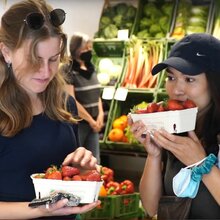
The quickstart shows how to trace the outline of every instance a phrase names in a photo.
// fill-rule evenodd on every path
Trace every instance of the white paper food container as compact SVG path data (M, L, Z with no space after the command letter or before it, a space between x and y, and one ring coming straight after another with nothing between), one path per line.
M198 108L196 107L194 108L186 109L182 110L168 111L151 113L137 114L130 113L131 117L134 122L140 120L144 122L147 126L148 130L152 130L153 129L157 130L161 128L164 128L167 132L172 133L180 133L190 131L195 129L196 119Z
M90 203L96 201L97 201L100 189L103 183L104 182L88 181L69 181L57 180L47 179L35 178L33 177L37 174L32 174L31 176L34 186L36 198L42 198L50 195L50 193L54 191L72 193L72 194L80 197L81 198L80 203Z

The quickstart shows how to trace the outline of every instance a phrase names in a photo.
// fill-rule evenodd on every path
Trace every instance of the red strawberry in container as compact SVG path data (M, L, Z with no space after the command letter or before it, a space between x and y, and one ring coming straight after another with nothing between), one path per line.
M52 166L50 167L46 170L45 177L47 179L62 180L62 174L60 170L55 166Z
M71 177L80 173L80 170L78 168L66 165L61 167L62 176L65 177L70 177L71 179Z
M183 105L185 109L192 108L196 107L196 105L192 100L186 99L188 100L183 101Z

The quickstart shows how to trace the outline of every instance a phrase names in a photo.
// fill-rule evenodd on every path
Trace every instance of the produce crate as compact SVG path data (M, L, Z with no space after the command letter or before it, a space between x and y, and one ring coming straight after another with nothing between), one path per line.
M173 28L170 33L170 38L178 39L178 40L185 36L186 35L199 32L202 33L207 32L205 33L210 33L210 26L213 22L213 0L178 0L178 4L174 23Z
M133 37L126 45L126 56L125 54L126 63L123 74L120 84L121 87L124 87L132 91L135 90L146 90L153 89L157 88L158 79L158 75L152 76L151 71L154 65L163 60L166 49L166 45L167 39L150 39L144 40Z
M101 205L90 211L86 213L81 215L81 219L83 220L96 219L123 219L127 217L138 217L139 213L139 202L140 198L139 193L132 193L134 194L120 195L115 195L103 197L99 197L99 200L101 200Z
M106 145L104 141L108 131L108 124L110 123L108 123L110 112L111 112L113 107L113 103L112 100L102 100L104 113L104 125L102 129L99 133L99 145L101 149L106 149Z
M96 53L99 57L121 57L125 54L124 53L125 42L121 40L116 40L118 39L113 40L95 39L93 42L93 48Z
M96 68L97 74L98 79L100 83L103 87L108 86L112 86L117 87L117 85L120 81L122 77L126 60L125 60L124 56L120 56L122 57L97 57L94 59L94 63Z
M100 19L99 24L99 29L94 38L111 39L116 39L118 36L118 30L123 30L127 29L128 31L128 36L131 36L133 30L137 15L139 0L106 0L103 9Z
M139 8L135 27L133 33L133 34L139 38L143 39L152 38L158 38L156 39L166 38L169 34L170 31L173 24L173 16L175 15L177 4L177 0L160 0L162 1L154 0L140 0Z
M210 24L211 32L213 36L219 39L220 39L220 1L214 1L213 8L213 13L212 13L214 17L213 22L214 23Z
M128 92L127 96L126 101L122 101L114 100L113 107L113 112L109 119L108 123L109 123L107 132L105 142L107 149L113 150L126 151L145 152L143 145L142 145L137 142L133 143L125 142L115 142L111 141L108 139L108 135L112 128L112 125L114 120L122 115L127 115L133 107L133 106L138 104L142 102L142 101L151 102L154 100L154 95L153 90L149 91L142 91L144 92L136 91Z

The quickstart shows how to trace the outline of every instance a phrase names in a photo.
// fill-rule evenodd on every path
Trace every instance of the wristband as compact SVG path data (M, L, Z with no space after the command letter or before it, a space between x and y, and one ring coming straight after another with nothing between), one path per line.
M208 155L205 160L200 166L196 166L192 168L192 173L191 177L194 181L198 182L201 181L202 177L204 174L208 174L209 173L216 162L217 161L217 157L213 154Z

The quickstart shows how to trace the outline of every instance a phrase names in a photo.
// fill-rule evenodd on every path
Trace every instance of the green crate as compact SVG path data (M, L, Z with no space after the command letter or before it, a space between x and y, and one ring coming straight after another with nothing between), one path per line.
M99 40L95 39L93 42L93 48L98 57L122 57L124 53L125 42L121 40Z
M139 193L132 193L134 194L120 195L114 195L103 197L99 197L100 202L101 200L101 205L90 211L86 213L81 215L81 219L83 220L96 219L124 219L127 217L138 217L139 213L139 202L140 198Z
M105 197L99 197L99 199L101 202L100 206L99 206L92 210L86 213L81 215L82 220L95 219L113 219L115 215L115 211L116 207L115 208L116 203L116 201L115 203L116 197L114 196L107 196Z
M135 194L130 194L119 196L118 195L115 201L116 202L115 217L119 217L126 216L134 214L137 214L138 216L139 206L139 202L140 198L139 193L133 193Z
M130 151L145 152L143 145L139 144L134 144L119 142L113 142L109 140L108 139L108 135L111 129L112 129L112 125L114 120L122 115L127 115L130 111L133 106L138 104L142 102L142 101L151 102L154 100L154 94L153 90L139 91L141 90L131 90L133 91L129 91L127 97L125 101L122 101L114 100L113 105L112 114L109 118L108 125L108 130L106 136L105 142L107 146L108 149L113 150L126 151Z

